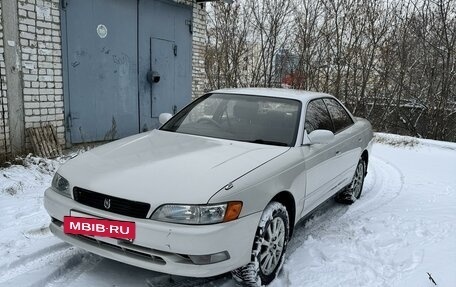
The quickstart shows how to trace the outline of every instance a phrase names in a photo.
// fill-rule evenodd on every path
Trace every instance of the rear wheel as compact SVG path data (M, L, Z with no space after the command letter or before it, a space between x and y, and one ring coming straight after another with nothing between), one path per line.
M364 160L360 159L356 168L354 176L351 183L342 192L337 195L336 200L341 203L350 204L354 203L356 200L360 198L364 182L366 171L366 165Z
M287 209L280 203L271 201L265 209L262 215L256 234L252 250L251 262L244 266L233 271L232 274L235 280L248 286L260 286L267 285L273 281L281 270L287 245L289 238L289 219Z

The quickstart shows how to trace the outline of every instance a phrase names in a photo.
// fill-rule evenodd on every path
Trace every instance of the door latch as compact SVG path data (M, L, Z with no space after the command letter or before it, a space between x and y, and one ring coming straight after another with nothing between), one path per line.
M174 56L177 56L177 45L175 44L174 43L173 48Z
M67 129L70 129L72 126L72 122L71 113L68 113L67 117L66 122Z
M185 24L189 26L189 33L192 34L193 34L193 25L192 20L185 20Z

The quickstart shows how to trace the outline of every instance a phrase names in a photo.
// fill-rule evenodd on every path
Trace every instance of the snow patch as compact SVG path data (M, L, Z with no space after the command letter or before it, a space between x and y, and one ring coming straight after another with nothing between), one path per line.
M287 286L348 286L436 286L431 281L429 273L438 286L456 286L456 191L456 144L377 133L375 142L372 151L363 192L360 199L350 206L329 202L309 220L297 226L287 248L287 254L280 277L271 283L272 287ZM19 164L0 169L0 231L0 286L52 286L56 287L97 286L200 286L211 287L216 286L231 287L236 286L229 274L209 279L196 279L165 275L102 258L73 247L55 238L48 230L49 218L43 207L43 192L50 184L54 172L65 159L48 160L29 156ZM272 213L266 212L266 218L271 218ZM265 225L266 220L262 220L260 224Z

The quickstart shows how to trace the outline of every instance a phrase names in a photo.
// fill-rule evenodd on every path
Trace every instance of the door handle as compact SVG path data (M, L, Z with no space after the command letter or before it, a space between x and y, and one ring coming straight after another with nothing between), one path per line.
M336 151L336 155L339 155L340 153L340 151Z

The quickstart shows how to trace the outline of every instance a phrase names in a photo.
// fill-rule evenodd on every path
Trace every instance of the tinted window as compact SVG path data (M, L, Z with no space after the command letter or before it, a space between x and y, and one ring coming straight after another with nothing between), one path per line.
M309 103L307 107L305 126L307 133L309 133L315 130L320 129L333 131L334 129L327 109L322 99L317 99L319 100L314 100Z
M327 107L333 121L335 129L335 133L336 132L340 131L353 124L353 122L351 118L347 112L341 105L340 103L333 99L324 99L324 101Z
M301 102L294 100L281 98L265 97L249 95L225 94L212 94L200 98L180 112L163 126L161 130L240 141L283 146L290 146L294 145L298 128L301 108Z

